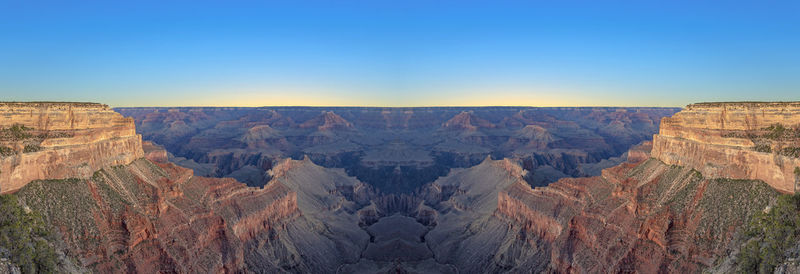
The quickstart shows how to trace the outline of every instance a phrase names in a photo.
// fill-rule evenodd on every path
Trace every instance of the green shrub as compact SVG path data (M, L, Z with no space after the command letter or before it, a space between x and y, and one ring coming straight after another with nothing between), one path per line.
M20 124L16 124L4 130L6 132L13 138L17 140L26 139L31 137L31 134L27 132L33 129Z
M777 139L783 137L787 130L782 124L774 124L764 129L764 130L770 131L763 136L766 138L773 139Z
M14 150L11 148L3 146L0 146L0 156L7 156L15 154Z
M771 153L772 151L772 149L770 145L766 144L760 144L753 147L753 150L760 152Z
M52 239L41 215L35 212L26 213L19 204L16 196L10 195L0 195L0 245L10 251L10 259L15 265L20 266L23 273L54 273L56 270L56 256L54 248L47 242Z
M800 147L786 147L788 148L784 148L780 151L780 155L791 157L800 158Z
M26 145L24 148L23 152L25 153L36 152L42 150L42 147L38 145Z
M760 212L753 216L745 229L745 235L750 238L738 256L740 271L747 272L771 273L777 265L785 260L786 251L796 243L800 237L800 194L779 196L777 203L766 213Z

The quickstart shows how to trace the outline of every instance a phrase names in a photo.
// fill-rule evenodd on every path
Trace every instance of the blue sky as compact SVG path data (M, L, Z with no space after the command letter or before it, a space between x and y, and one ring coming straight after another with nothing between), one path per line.
M800 1L380 1L149 1L0 1L0 100L96 101L116 106L260 106L283 105L385 106L498 105L555 106L681 106L697 101L800 100Z

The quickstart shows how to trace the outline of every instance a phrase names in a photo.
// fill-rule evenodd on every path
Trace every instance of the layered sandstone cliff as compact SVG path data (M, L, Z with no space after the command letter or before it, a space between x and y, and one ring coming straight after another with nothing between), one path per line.
M141 135L136 134L133 118L125 118L105 105L92 103L62 103L35 102L31 103L0 103L0 176L0 193L14 192L32 180L45 179L83 178L91 176L94 171L104 167L127 164L144 155L141 146Z
M695 168L705 176L713 178L760 179L781 192L795 192L795 180L794 169L800 165L800 103L768 103L742 102L740 103L703 103L690 105L672 117L662 118L659 135L654 136L652 156L668 164L677 165Z

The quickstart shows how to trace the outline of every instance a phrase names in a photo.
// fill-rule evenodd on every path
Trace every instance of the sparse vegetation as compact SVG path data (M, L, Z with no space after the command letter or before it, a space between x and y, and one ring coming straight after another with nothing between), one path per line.
M800 158L800 147L786 147L781 150L779 154L784 156L791 157Z
M784 136L788 129L781 124L774 124L762 130L764 130L769 131L762 137L766 138L771 139L778 139Z
M58 138L69 138L74 137L74 133L64 132L56 132L48 131L48 132L40 134L37 136L39 139Z
M13 149L5 146L0 146L0 156L5 156L14 155L15 153Z
M742 272L772 273L775 267L786 259L787 250L796 244L800 236L800 195L783 195L779 197L777 202L768 212L759 212L754 215L745 229L746 236L750 237L740 252L738 258L738 264Z
M38 145L34 145L33 144L29 145L26 145L23 150L24 153L28 153L40 151L42 150L42 147Z
M80 239L64 239L69 246L85 250L97 245L101 236L98 229L93 220L93 213L98 209L87 184L83 179L72 179L50 180L41 180L33 181L21 189L15 195L33 210L41 213L47 222L56 227L67 228L70 235L83 235Z
M693 241L718 249L724 249L733 234L729 234L731 227L744 228L753 216L760 212L780 195L777 191L762 181L738 179L718 178L711 179L706 188L705 193L699 203L698 208L704 212L697 229L697 236Z
M47 241L52 240L49 231L46 226L41 215L35 211L27 212L20 205L16 197L12 195L0 195L0 246L8 250L10 254L10 260L16 265L20 267L23 273L54 273L56 270L56 263L57 259L54 248Z
M33 136L29 132L33 129L20 124L15 124L10 127L4 129L0 129L0 136L14 140L22 140L27 139Z
M758 152L771 153L772 151L772 149L770 145L766 144L759 144L755 146L752 149Z

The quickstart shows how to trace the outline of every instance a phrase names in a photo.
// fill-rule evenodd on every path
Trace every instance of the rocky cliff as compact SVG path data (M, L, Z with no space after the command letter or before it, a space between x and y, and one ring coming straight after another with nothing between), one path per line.
M41 102L37 103L0 103L0 175L0 193L9 193L17 190L32 180L47 179L82 178L90 177L94 171L104 167L127 164L144 155L141 146L141 135L136 134L133 118L125 118L105 105L90 103L56 103Z
M357 261L370 236L359 228L356 214L357 200L368 195L369 188L340 171L324 169L308 161L285 160L273 168L272 180L263 188L252 188L232 179L208 178L193 176L192 171L169 163L159 163L140 158L128 165L103 168L88 179L42 180L32 182L15 193L26 207L40 213L64 241L70 256L78 259L80 265L98 272L177 273L238 273L247 271L272 272L333 273L338 266Z
M667 164L684 166L696 169L706 177L715 178L755 179L762 180L781 192L796 192L794 169L800 165L800 103L768 103L742 102L740 103L702 103L690 105L672 117L662 118L659 134L653 137L653 156Z
M692 168L666 165L658 160L639 157L649 151L649 146L636 146L632 161L604 170L601 176L585 178L565 178L546 187L531 188L524 180L519 166L507 160L487 160L475 167L454 172L432 184L426 202L438 212L435 226L424 238L433 252L437 262L456 266L460 272L472 273L527 272L579 273L695 273L712 266L720 259L737 248L731 241L752 215L765 209L779 194L761 181L718 179L707 178Z

